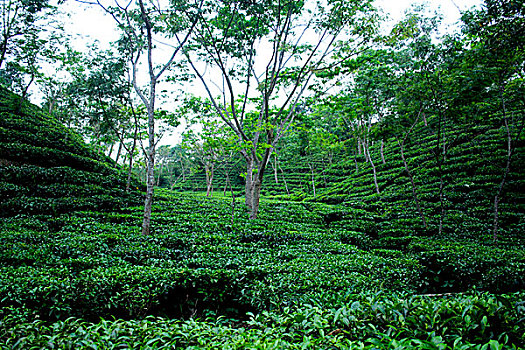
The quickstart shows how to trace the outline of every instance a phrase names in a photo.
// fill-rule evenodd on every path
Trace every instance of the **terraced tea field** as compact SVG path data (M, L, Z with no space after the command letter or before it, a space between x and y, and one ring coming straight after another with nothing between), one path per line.
M132 207L122 211L78 212L56 216L42 215L3 218L1 225L1 266L0 295L2 302L0 337L7 348L169 348L175 346L214 348L302 348L306 347L365 348L408 346L427 348L470 348L471 344L497 346L523 346L525 263L524 247L518 242L443 241L410 235L397 239L368 234L367 230L377 230L379 219L366 211L343 206L264 200L259 219L246 222L242 203L237 203L232 214L231 198L208 198L198 194L183 194L164 191L157 194L153 218L154 230L150 236L140 236L141 207Z

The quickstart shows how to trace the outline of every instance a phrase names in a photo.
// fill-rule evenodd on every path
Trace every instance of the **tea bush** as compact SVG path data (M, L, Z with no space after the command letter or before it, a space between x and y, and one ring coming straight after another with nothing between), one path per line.
M119 208L140 203L142 195L138 190L144 187L134 180L130 190L126 190L126 177L124 171L118 168L110 158L86 145L80 135L76 134L51 117L45 114L35 106L25 102L18 108L21 98L0 87L0 199L0 218L21 214L36 214L45 213L58 214L79 210Z
M49 323L38 320L31 321L31 315L20 309L15 310L0 322L0 335L6 347L14 349L59 348L131 348L154 349L183 348L198 349L303 349L307 348L364 349L416 348L423 349L515 349L524 343L522 318L525 313L525 305L515 300L523 300L523 294L501 297L480 293L443 297L425 297L402 294L392 295L363 293L351 296L347 302L337 307L326 309L313 305L307 305L284 309L282 313L264 311L242 322L220 317L186 321L150 317L140 320L102 320L92 323L75 318Z

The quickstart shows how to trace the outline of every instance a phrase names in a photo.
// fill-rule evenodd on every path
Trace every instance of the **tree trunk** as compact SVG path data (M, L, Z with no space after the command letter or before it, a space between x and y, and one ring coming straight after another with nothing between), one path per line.
M147 179L146 183L147 187L145 202L144 207L144 214L142 228L142 235L149 235L150 231L152 204L154 192L154 151L150 148L147 155L147 174L146 172Z
M403 162L405 169L406 172L409 177L412 189L413 198L419 215L426 230L427 226L427 223L423 212L422 211L417 194L417 191L415 182L413 178L413 176L408 166L405 155L404 154L404 141L403 143L398 140L397 141L400 147L400 151Z
M444 190L443 171L443 164L445 159L446 149L440 145L442 137L441 135L444 134L444 130L442 130L442 122L441 111L440 113L438 125L437 140L436 150L435 151L436 155L436 159L438 167L439 184L438 195L440 208L440 212L438 230L438 235L440 236L442 235L444 216L445 212L443 190Z
M251 199L252 201L251 205L250 216L249 215L250 220L256 219L258 214L260 199L260 193L262 185L262 181L259 178L259 176L255 176L254 181L252 182L251 195Z
M442 162L440 162L439 167L439 171L440 177L439 175L440 180L439 191L440 213L438 230L438 234L440 237L443 231L443 225L445 213L444 200L444 183L443 179Z
M61 91L59 87L58 91L51 91L49 98L48 114L51 115L53 115L55 105L56 105L58 98L58 97L61 93ZM0 65L1 67L1 63Z
M120 140L119 145L117 152L116 158L115 161L117 164L119 160L122 152L123 146L123 140Z
M245 203L250 212L254 211L253 210L253 196L254 178L253 173L254 163L253 159L249 158L247 160L246 158L247 164L247 169L245 183Z
M151 103L148 107L148 133L149 145L147 153L147 181L146 179L147 188L144 209L144 214L142 228L142 235L149 235L150 231L151 215L152 206L154 191L154 181L155 183L154 175L155 153L155 131L154 106L154 85L151 88L150 101Z
M309 165L311 172L311 178L313 193L314 199L316 196L316 192L315 181L314 168L312 164L309 164Z
M226 173L226 177L225 184L223 192L223 196L226 196L226 192L228 188L229 178L229 176L227 172ZM231 188L231 185L230 186Z
M7 51L7 49L9 33L4 33L4 37L0 46L0 68L3 65Z
M443 171L443 165L446 159L446 128L446 117L441 108L442 107L436 106L438 113L438 129L436 137L437 141L435 151L436 161L438 166L439 180L440 181L438 194L439 196L440 211L438 231L438 235L441 236L442 235L443 225L445 214L444 199L443 192L444 188ZM431 88L433 96L435 101L439 101L438 94L433 87ZM422 113L423 119L426 127L427 125L426 117L424 113ZM443 143L441 143L443 138Z
M214 166L212 163L211 166L209 164L205 164L206 179L206 183L207 187L206 197L212 196L213 194L213 184L214 170Z
M369 157L369 149L368 151L369 146L368 141L363 141L362 143L363 149L363 153L366 162L370 162L372 160Z
M371 165L373 172L373 176L376 192L379 196L380 195L380 191L378 185L377 179L377 175L376 168L370 154L369 146L365 144L363 148L365 156L368 160Z
M131 183L132 169L133 165L133 161L134 155L133 156L134 151L128 156L130 157L129 162L127 178L126 187L126 191L129 191Z
M285 184L285 189L288 196L290 194L287 184L284 172L282 168L279 163L279 168L281 172L283 180L284 186Z
M231 221L232 229L233 229L235 214L235 205L236 201L235 194L233 190L231 182L229 178L229 174L226 170L226 183L229 184L232 200L231 205L232 210L231 213ZM226 191L226 186L225 187L225 191ZM226 192L223 193L226 195Z
M493 226L493 241L496 241L498 233L499 227L499 211L498 207L499 205L500 199L510 168L511 157L512 153L511 148L511 138L508 126L507 120L505 120L505 124L507 129L508 138L507 136L507 156L506 165L502 179L498 187L498 189L494 198L494 212L493 217L494 215Z
M384 156L384 140L381 140L381 146L380 151L382 162L382 164L386 164L386 162Z
M185 169L184 163L181 159L180 163L181 165L181 172L183 180L183 182L186 182Z
M109 149L108 153L108 157L112 158L111 157L113 152L114 147L114 143L112 143Z
M129 162L128 173L126 187L126 191L129 191L131 182L132 171L133 167L133 162L135 150L137 145L138 131L138 123L136 119L135 121L136 123L132 147L129 153L129 158L130 156Z
M503 85L500 89L504 122L507 138L507 156L505 170L501 181L494 199L494 210L493 233L493 241L496 241L498 233L499 227L499 210L498 208L500 200L501 195L510 169L512 153L512 136L510 130L507 116L506 111L506 107L503 92L504 94L504 89Z
M31 86L35 79L35 77L33 73L29 82L25 87L22 92L20 97L18 106L17 107L17 111L19 114L22 110L23 103L27 96L28 91L30 86Z
M275 183L277 184L279 183L278 179L277 164L277 156L275 153L274 156L275 164L272 166L274 171L274 175Z

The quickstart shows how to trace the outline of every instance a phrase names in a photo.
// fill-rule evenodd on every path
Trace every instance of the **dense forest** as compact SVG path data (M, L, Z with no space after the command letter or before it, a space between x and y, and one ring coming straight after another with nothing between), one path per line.
M460 23L445 29L442 16L423 5L414 6L394 23L388 21L372 0L261 0L77 1L74 6L103 12L120 38L107 46L89 41L81 51L65 24L70 3L47 0L2 0L0 52L0 344L7 349L139 348L144 349L520 349L525 343L525 3L513 0L485 0L480 7L462 11ZM169 137L177 129L181 137Z

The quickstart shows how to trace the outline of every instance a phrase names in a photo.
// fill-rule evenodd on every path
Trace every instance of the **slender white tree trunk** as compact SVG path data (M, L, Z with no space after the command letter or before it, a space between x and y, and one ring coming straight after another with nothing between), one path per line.
M154 186L155 180L154 175L155 153L155 121L154 117L153 102L148 108L148 132L149 146L147 152L147 167L146 182L147 188L144 209L144 214L142 228L142 235L149 235L150 231L151 217L152 206L154 191ZM154 103L154 96L152 99Z
M386 163L384 155L384 140L381 140L381 146L380 150L382 162L383 164L387 164Z
M313 194L314 197L316 197L316 193L315 180L314 168L312 164L309 164L309 165L311 172L311 179Z
M114 147L114 143L112 143L108 151L108 157L111 157L113 152Z
M277 162L277 156L278 155L274 154L274 158L275 164L273 165L274 175L275 183L278 184L279 182L278 178L278 174L277 169L278 169Z
M252 204L251 202L250 220L256 219L258 213L260 201L260 193L262 185L262 181L259 178L259 176L255 176L253 181L252 184L251 192L251 196Z
M246 159L247 164L246 169L247 169L246 173L245 186L245 203L251 213L252 209L253 211L253 188L254 184L253 183L254 179L253 172L254 167L254 163L253 159L249 158Z
M213 185L214 169L214 165L212 164L205 164L206 179L207 189L206 196L208 197L213 195Z
M279 165L278 166L281 172L282 177L284 185L285 185L285 189L288 196L290 193L288 188L286 179L285 174L282 168L279 163Z
M380 192L377 179L377 174L375 165L371 157L369 147L370 146L364 145L364 152L365 156L368 160L372 168L373 174L373 178L375 186L376 192L379 196L380 194Z
M122 141L119 142L119 146L118 148L116 157L115 161L117 164L119 160L122 152L123 146Z
M501 195L507 178L510 171L512 152L512 135L510 130L508 118L507 117L505 99L503 98L504 88L503 86L500 88L502 107L505 128L507 139L507 153L506 164L503 176L501 181L498 187L496 194L494 198L494 208L493 231L493 241L496 242L499 228L499 204Z
M427 224L426 219L420 205L419 199L417 194L417 190L416 186L412 173L409 168L408 165L404 152L404 139L402 143L398 140L397 140L400 147L400 152L401 156L405 169L410 181L412 190L413 198L419 215L425 228L427 228Z

